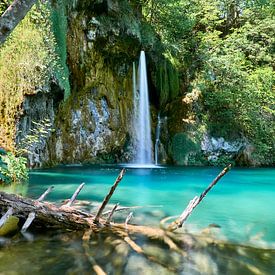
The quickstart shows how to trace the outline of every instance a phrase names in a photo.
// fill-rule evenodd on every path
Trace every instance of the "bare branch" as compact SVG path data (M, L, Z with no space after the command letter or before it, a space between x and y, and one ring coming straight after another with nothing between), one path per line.
M71 206L75 200L77 196L80 192L84 186L85 184L86 183L81 183L83 184L80 184L76 191L74 193L71 198L65 206L67 207L71 207Z
M54 186L50 186L37 200L38 201L43 201L48 194L53 190Z
M9 207L7 211L2 217L0 220L0 227L3 226L8 219L13 213L13 208L11 207Z
M194 209L203 199L215 184L230 170L231 166L231 164L224 168L223 170L212 182L199 197L195 197L191 200L186 208L180 216L180 217L173 222L168 226L168 230L171 231L173 231L181 227L182 227L183 224L191 214Z
M115 203L115 205L109 214L107 218L106 223L107 225L111 223L110 222L112 218L112 217L114 214L119 204L118 202L116 205Z
M29 227L35 218L35 214L36 213L33 212L29 213L29 214L25 222L22 227L21 232L25 232Z
M125 225L127 228L128 223L131 219L133 216L133 212L130 212L125 221Z
M104 199L96 214L94 221L94 222L98 222L99 219L102 214L102 213L104 209L108 203L110 199L113 194L119 183L122 179L125 173L125 168L123 168L120 173L116 180L115 179L115 183L114 183L106 197Z
M14 29L21 21L32 7L37 1L38 0L14 0L13 2L8 8L2 15L0 18L0 45L4 43L7 38Z

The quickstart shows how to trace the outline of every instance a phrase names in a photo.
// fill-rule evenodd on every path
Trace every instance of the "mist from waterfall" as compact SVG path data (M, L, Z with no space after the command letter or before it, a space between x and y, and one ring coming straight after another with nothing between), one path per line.
M143 165L153 165L152 154L151 126L150 117L149 102L148 87L147 78L146 63L145 52L141 51L140 55L138 73L138 81L136 89L135 73L135 69L133 64L133 79L134 101L134 119L133 123L134 129L134 140L135 156L133 160L134 164Z

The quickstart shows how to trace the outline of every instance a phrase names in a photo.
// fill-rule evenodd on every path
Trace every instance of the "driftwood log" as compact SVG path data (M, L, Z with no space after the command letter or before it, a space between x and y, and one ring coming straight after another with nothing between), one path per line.
M223 176L227 173L230 168L230 165L223 170L200 196L192 200L184 211L182 215L168 226L168 231L165 228L154 228L129 224L132 213L127 217L125 223L115 223L110 221L116 211L119 211L118 204L114 207L106 218L103 218L104 213L103 212L111 197L125 173L125 169L122 169L114 184L98 209L96 213L90 213L77 209L73 205L74 201L84 185L83 183L79 186L69 201L65 205L59 206L55 205L55 204L43 201L48 193L52 191L53 187L49 187L38 199L34 200L13 194L9 194L4 192L0 192L0 210L3 215L0 221L0 227L4 224L10 215L14 215L25 222L21 231L26 231L31 224L38 227L62 229L67 230L80 230L84 232L95 231L107 228L119 234L125 234L121 232L144 234L149 237L162 239L168 243L173 249L177 249L174 243L170 242L166 237L167 233L181 227L193 210L202 200L210 190L219 180ZM133 244L127 234L126 239L129 245Z

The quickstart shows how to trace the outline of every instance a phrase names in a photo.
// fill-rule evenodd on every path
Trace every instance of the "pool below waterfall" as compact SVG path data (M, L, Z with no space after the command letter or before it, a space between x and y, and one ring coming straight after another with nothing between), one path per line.
M132 236L135 241L146 250L150 251L160 262L151 262L144 256L133 251L124 243L119 241L111 234L99 233L92 237L89 249L95 262L101 266L107 274L218 274L222 272L228 274L272 274L275 270L275 169L267 168L248 169L234 168L218 182L188 219L181 233L197 236L203 236L215 240L215 245L195 246L186 258L182 255L170 252L166 247L139 236ZM221 168L198 167L194 168L186 167L164 167L157 169L127 169L126 174L116 190L111 200L111 205L119 202L120 206L132 207L114 217L118 221L123 221L129 213L133 211L133 217L129 223L158 227L160 221L165 217L179 215L193 197L200 194L216 176L220 172ZM37 233L31 232L31 238L19 237L2 246L0 250L0 274L91 274L91 265L87 258L87 252L83 250L81 234L74 232L59 232ZM35 170L30 173L30 182L27 193L29 197L36 198L51 185L55 186L53 192L48 196L48 200L58 203L70 197L80 183L85 182L85 186L79 195L77 200L84 200L83 207L97 207L104 197L113 183L121 168L116 166L103 165L105 166L71 166L48 169Z

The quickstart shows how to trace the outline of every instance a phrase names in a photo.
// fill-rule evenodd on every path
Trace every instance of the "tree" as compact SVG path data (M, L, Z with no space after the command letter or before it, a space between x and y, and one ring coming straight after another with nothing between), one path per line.
M14 29L18 24L25 16L32 7L37 1L38 0L15 0L2 15L0 18L0 45L4 43L7 38Z

